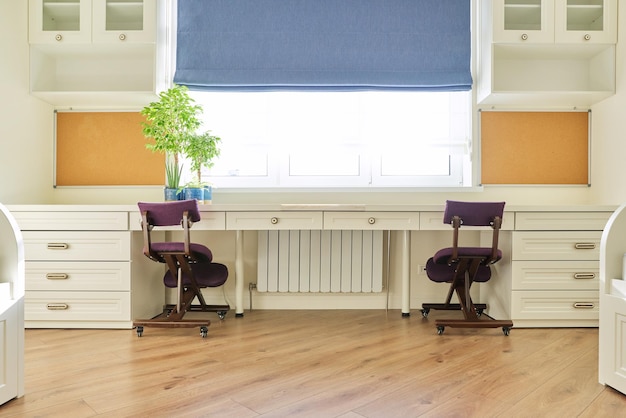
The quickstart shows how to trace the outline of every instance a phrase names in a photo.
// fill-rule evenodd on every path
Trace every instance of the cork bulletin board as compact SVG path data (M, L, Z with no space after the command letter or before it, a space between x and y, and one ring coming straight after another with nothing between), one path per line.
M164 169L165 155L145 149L146 140L142 133L143 116L138 112L65 112L57 111L56 115L55 174L55 186L108 186L131 185L163 185L165 177Z
M481 158L481 184L541 184L564 185L589 185L589 131L590 111L551 112L480 111Z

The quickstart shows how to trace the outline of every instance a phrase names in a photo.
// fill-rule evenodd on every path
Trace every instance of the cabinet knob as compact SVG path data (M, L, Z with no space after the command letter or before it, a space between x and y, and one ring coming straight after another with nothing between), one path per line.
M119 40L122 41L126 40L126 35L124 34L120 34L119 36Z
M589 41L591 38L590 34L585 34L584 36L584 40Z
M69 275L65 273L47 273L46 275L46 279L51 280L65 280L69 278Z
M272 224L277 224L278 222L278 218L276 217L272 217L270 221L271 221Z
M375 224L376 220L374 217L370 217L369 219L368 217L368 223L371 225Z
M54 250L65 250L69 248L69 245L66 243L48 243L47 245L47 249Z
M528 39L528 35L525 33L521 35L521 40L526 41Z
M574 247L576 248L574 249L595 249L596 247L595 243L575 243Z
M62 41L63 38L61 34L56 34L55 36L55 40L58 41Z
M50 310L65 310L69 309L69 305L65 303L48 303L47 305L47 309Z
M595 273L574 273L574 279L595 279L596 276Z

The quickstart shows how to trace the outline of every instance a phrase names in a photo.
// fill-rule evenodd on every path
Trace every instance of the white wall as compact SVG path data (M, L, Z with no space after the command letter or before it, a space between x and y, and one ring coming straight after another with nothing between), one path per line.
M0 0L0 50L3 54L0 70L0 83L2 94L0 101L0 138L3 146L0 155L0 202L7 204L45 203L133 203L139 200L159 200L163 197L159 187L149 187L53 189L53 107L28 95L28 1ZM279 202L297 203L304 202L335 203L441 203L448 198L497 200L502 199L511 204L618 204L626 199L626 182L620 178L626 152L625 123L626 96L624 86L624 33L619 33L617 94L592 108L592 186L515 186L488 186L480 191L456 192L360 192L356 193L334 192L294 192L281 194L264 192L238 193L216 190L214 194L214 203ZM619 26L626 29L626 13L622 13Z

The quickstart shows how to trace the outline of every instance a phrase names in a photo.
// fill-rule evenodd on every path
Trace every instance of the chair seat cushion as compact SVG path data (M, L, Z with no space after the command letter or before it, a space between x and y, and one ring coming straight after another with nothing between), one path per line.
M206 262L204 263L195 263L190 265L196 279L197 283L200 288L209 287L217 287L223 285L226 281L228 277L228 270L226 266L219 263ZM164 283L166 287L173 288L177 287L177 278L168 270L164 277ZM191 282L189 276L183 272L183 285L189 285Z
M492 253L492 249L484 247L458 247L457 252L458 257L482 257L489 258ZM433 258L436 264L443 264L448 265L449 260L453 253L453 248L445 248L436 252ZM502 256L501 250L497 250L496 260L492 260L493 263L500 260Z
M457 265L451 265L438 263L434 262L434 258L430 258L426 264L426 273L430 280L436 282L450 282L454 279L455 270ZM491 270L489 265L480 265L477 272L474 282L487 282L491 277Z
M191 243L190 246L190 251L195 261L200 262L211 262L213 258L211 250L207 247L201 244ZM154 251L158 254L160 252L184 252L184 242L158 242L156 243L152 243L151 248ZM164 260L160 258L159 262L164 262Z

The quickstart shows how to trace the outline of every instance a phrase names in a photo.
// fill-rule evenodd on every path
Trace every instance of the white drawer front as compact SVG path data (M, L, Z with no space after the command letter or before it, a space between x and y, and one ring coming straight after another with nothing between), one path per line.
M512 261L512 289L518 290L599 290L599 263L596 261Z
M419 212L324 212L324 229L330 230L419 230Z
M41 290L52 291L56 290L71 291L81 290L86 291L130 291L130 262L60 262L28 261L26 265L26 290Z
M92 230L96 231L101 230L128 230L128 212L34 212L12 212L19 226L22 231L31 230Z
M556 320L597 320L599 317L599 292L589 291L513 291L511 313L513 320L517 319Z
M444 224L443 221L444 212L420 212L420 230L451 230L452 228L450 224ZM501 230L513 230L514 224L514 213L510 212L504 212ZM492 228L485 227L486 231Z
M517 212L515 218L515 230L595 230L599 231L603 230L612 212Z
M226 230L226 216L225 212L220 212L202 211L200 221L192 225L192 230ZM141 231L141 216L139 212L132 212L129 214L130 220L130 230L137 231ZM175 226L169 227L160 227L161 230L180 230L183 228L179 225Z
M276 212L231 212L227 213L226 222L226 227L230 230L291 230L301 229L308 230L321 230L323 227L323 217L322 212L308 212L304 211L292 212L284 212L278 211Z
M62 321L66 320L87 321L128 321L130 317L130 292L60 292L28 291L25 295L25 321Z
M513 260L599 260L599 252L601 235L601 231L547 231L543 232L515 231L513 234Z
M130 261L130 231L99 231L95 232L77 231L61 231L57 232L39 231L23 231L25 255L26 260L46 261Z

